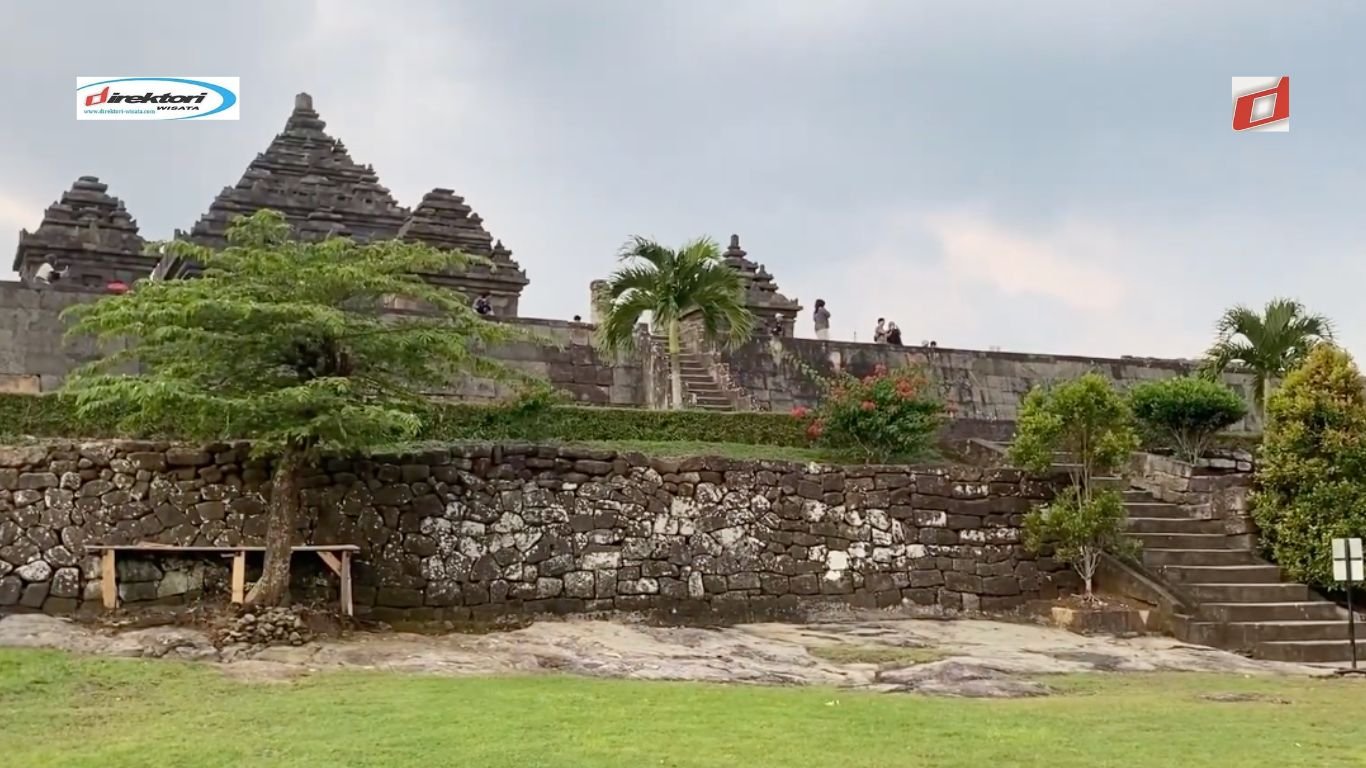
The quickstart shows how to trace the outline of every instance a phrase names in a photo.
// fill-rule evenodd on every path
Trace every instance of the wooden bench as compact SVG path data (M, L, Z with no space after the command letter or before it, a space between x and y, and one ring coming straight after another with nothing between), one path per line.
M116 560L119 552L150 552L166 554L199 553L217 553L232 559L231 574L232 603L241 604L245 599L246 553L265 552L265 546L180 546L151 543L140 543L128 545L85 545L85 551L101 553L103 606L108 610L116 609L118 602ZM292 552L313 552L340 578L340 602L343 613L348 616L353 615L351 564L353 554L360 550L357 545L300 545L291 548Z

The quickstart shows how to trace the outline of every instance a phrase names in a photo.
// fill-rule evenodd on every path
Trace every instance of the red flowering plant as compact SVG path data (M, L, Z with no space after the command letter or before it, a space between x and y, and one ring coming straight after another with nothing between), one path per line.
M807 436L814 444L837 451L854 453L867 462L885 462L894 458L910 458L922 454L931 444L946 411L921 370L909 366L890 370L879 364L872 373L861 378L843 374L829 380L825 396L817 409L794 408L792 416L806 423Z

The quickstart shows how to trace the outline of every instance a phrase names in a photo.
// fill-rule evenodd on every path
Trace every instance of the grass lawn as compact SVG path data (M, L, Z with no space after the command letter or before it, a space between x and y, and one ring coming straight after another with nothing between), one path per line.
M1258 679L1202 675L1099 675L1050 681L1068 692L1048 698L1002 701L951 700L806 688L773 688L580 679L568 677L442 678L354 672L321 674L289 684L242 683L225 679L212 667L166 662L81 658L55 652L0 649L0 755L15 768L268 766L272 768L446 766L578 766L640 768L644 766L793 766L831 768L886 766L1040 766L1049 768L1121 766L1252 768L1260 766L1353 766L1366 764L1366 746L1355 732L1366 703L1366 684L1352 680ZM1223 703L1202 700L1203 693L1258 693L1269 700Z

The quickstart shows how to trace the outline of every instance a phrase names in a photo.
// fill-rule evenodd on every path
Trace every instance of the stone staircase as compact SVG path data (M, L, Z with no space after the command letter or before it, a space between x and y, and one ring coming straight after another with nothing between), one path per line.
M713 362L707 354L685 348L679 354L684 401L685 407L716 411L736 411L735 399L717 379L713 374ZM654 337L657 350L668 350L667 337L658 335ZM664 364L668 366L668 352L663 352Z
M710 365L705 355L685 351L680 354L680 363L685 401L689 406L705 410L726 411L736 411L732 398L713 377Z
M1258 558L1250 535L1230 535L1223 531L1223 521L1199 519L1181 505L1157 501L1145 491L1124 490L1128 534L1142 544L1142 565L1184 601L1184 612L1173 617L1174 632L1183 641L1243 652L1265 659L1306 663L1337 663L1351 660L1346 613L1339 606L1317 595L1305 585L1283 581L1278 567ZM1366 642L1358 641L1358 653L1366 660Z

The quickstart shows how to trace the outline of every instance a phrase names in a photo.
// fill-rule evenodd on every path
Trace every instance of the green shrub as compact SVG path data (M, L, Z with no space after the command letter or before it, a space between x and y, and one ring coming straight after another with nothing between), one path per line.
M1262 545L1291 578L1329 589L1339 588L1332 580L1330 547L1333 537L1366 537L1366 403L1359 372L1348 352L1326 344L1314 348L1301 367L1291 372L1267 401L1268 420L1257 470L1257 491L1253 498L1253 515L1261 530Z
M423 419L425 425L418 439L426 441L487 440L594 440L724 442L757 445L802 446L808 444L802 426L786 414L755 412L723 413L690 410L671 411L555 405L558 396L530 391L508 405L448 404L434 403ZM85 437L177 438L174 425L138 434L121 433L116 427L118 414L106 413L99 419L77 419L71 399L57 395L0 395L0 436Z
M1109 552L1130 556L1137 547L1137 543L1123 535L1126 516L1122 498L1118 492L1109 489L1096 492L1087 500L1075 485L1067 488L1048 504L1037 507L1026 515L1024 522L1024 543L1029 550L1037 553L1051 545L1059 559L1070 563L1083 580L1086 600L1093 600L1093 581L1102 553Z
M807 434L816 445L837 451L855 454L865 461L884 462L896 457L907 458L920 455L931 445L942 420L943 404L930 393L926 378L915 368L905 367L889 372L884 366L878 366L873 373L861 379L846 375L834 379L819 407L813 413L798 408L792 415L806 426Z
M1091 498L1091 477L1118 469L1138 446L1138 439L1132 425L1132 415L1125 400L1114 388L1110 380L1097 373L1088 373L1076 379L1050 388L1038 386L1027 395L1021 407L1010 455L1011 462L1025 469L1042 473L1061 459L1070 465L1073 483L1084 500Z
M1147 431L1173 441L1179 457L1193 463L1199 460L1218 432L1237 422L1246 415L1248 407L1242 398L1222 383L1202 377L1176 377L1142 383L1130 390L1129 399L1132 412Z

